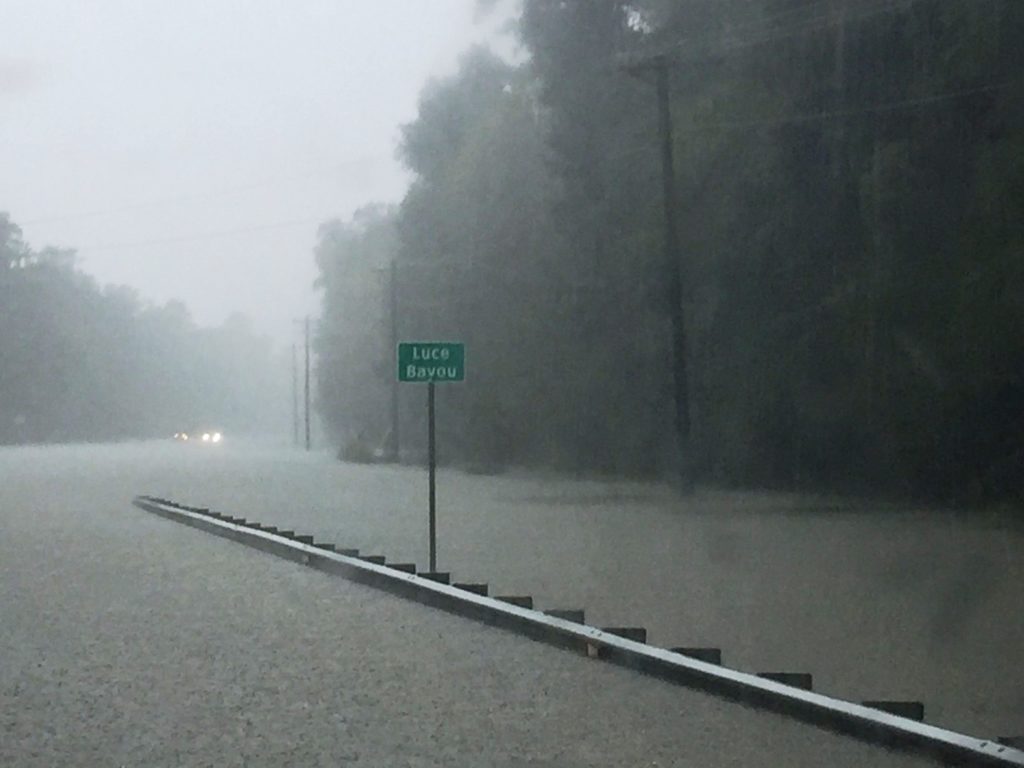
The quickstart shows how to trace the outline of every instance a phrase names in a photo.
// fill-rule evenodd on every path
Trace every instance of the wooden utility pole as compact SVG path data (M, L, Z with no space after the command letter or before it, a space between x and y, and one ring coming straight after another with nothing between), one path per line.
M304 323L305 355L305 374L304 389L305 411L305 447L306 451L311 451L310 404L310 320L307 314Z
M292 415L293 437L293 445L298 448L299 442L299 411L298 388L298 369L296 344L293 341L291 349L291 366L292 388Z
M627 71L640 76L653 70L658 104L658 121L662 174L662 191L664 219L664 261L667 311L671 324L671 344L675 442L677 454L674 458L681 490L688 493L693 491L692 460L690 446L691 427L688 376L688 355L683 300L680 247L676 219L677 203L676 199L670 93L670 59L662 54L628 66Z
M389 364L393 362L398 348L398 265L396 260L392 259L390 265L390 350ZM397 378L391 370L391 432L389 448L390 456L393 461L398 463L400 450L399 431L399 383Z

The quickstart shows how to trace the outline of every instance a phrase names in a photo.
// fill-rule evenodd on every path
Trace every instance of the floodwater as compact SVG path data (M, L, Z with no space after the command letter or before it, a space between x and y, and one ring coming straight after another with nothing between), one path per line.
M538 608L584 608L590 624L646 626L652 645L720 646L726 666L749 671L804 671L813 673L815 691L848 699L908 699L924 701L926 722L983 737L1024 734L1024 531L1004 518L796 496L703 490L683 502L659 486L522 475L486 477L441 470L438 479L438 565L456 580L489 582L492 594L532 595ZM142 513L128 506L132 494L156 495L310 533L323 540L427 568L427 477L419 468L345 465L324 454L224 444L212 450L190 445L144 443L124 446L4 449L0 454L4 502L33 503L41 510L80 494L109 493L109 503L129 521ZM33 498L44 479L62 493Z

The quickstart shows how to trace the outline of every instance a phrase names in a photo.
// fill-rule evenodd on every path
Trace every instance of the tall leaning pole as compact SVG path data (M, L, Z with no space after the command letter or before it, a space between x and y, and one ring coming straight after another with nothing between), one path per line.
M305 420L305 449L308 453L311 449L310 378L310 319L308 315L304 318L305 365L304 390Z
M670 94L670 59L663 53L639 60L633 60L625 64L625 70L649 83L648 75L653 73L657 99L659 140L662 172L662 197L664 220L664 236L665 304L671 327L672 387L673 392L675 452L674 461L679 487L683 493L692 493L694 486L691 446L691 426L687 352L688 347L683 304L683 287L681 256L676 218L677 202L676 198Z

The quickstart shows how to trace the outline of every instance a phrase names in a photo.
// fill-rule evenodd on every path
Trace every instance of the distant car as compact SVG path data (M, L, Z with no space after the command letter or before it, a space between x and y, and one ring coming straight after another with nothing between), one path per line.
M174 433L174 440L180 442L186 442L209 445L222 443L223 435L221 431L212 429L200 429L187 432L182 431Z

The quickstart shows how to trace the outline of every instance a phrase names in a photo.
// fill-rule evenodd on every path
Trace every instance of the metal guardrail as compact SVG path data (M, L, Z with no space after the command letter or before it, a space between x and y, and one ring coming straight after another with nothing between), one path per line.
M952 765L987 766L1024 766L1024 751L992 739L983 739L940 728L864 705L837 699L750 673L737 671L674 651L651 646L617 634L516 604L507 599L486 597L479 590L447 585L446 580L409 572L404 563L400 570L381 563L382 558L363 559L352 550L338 550L334 545L314 543L311 538L238 518L149 496L138 496L132 501L136 507L294 561L469 618L517 632L538 641L573 650L676 683L781 714L885 747L922 753Z

